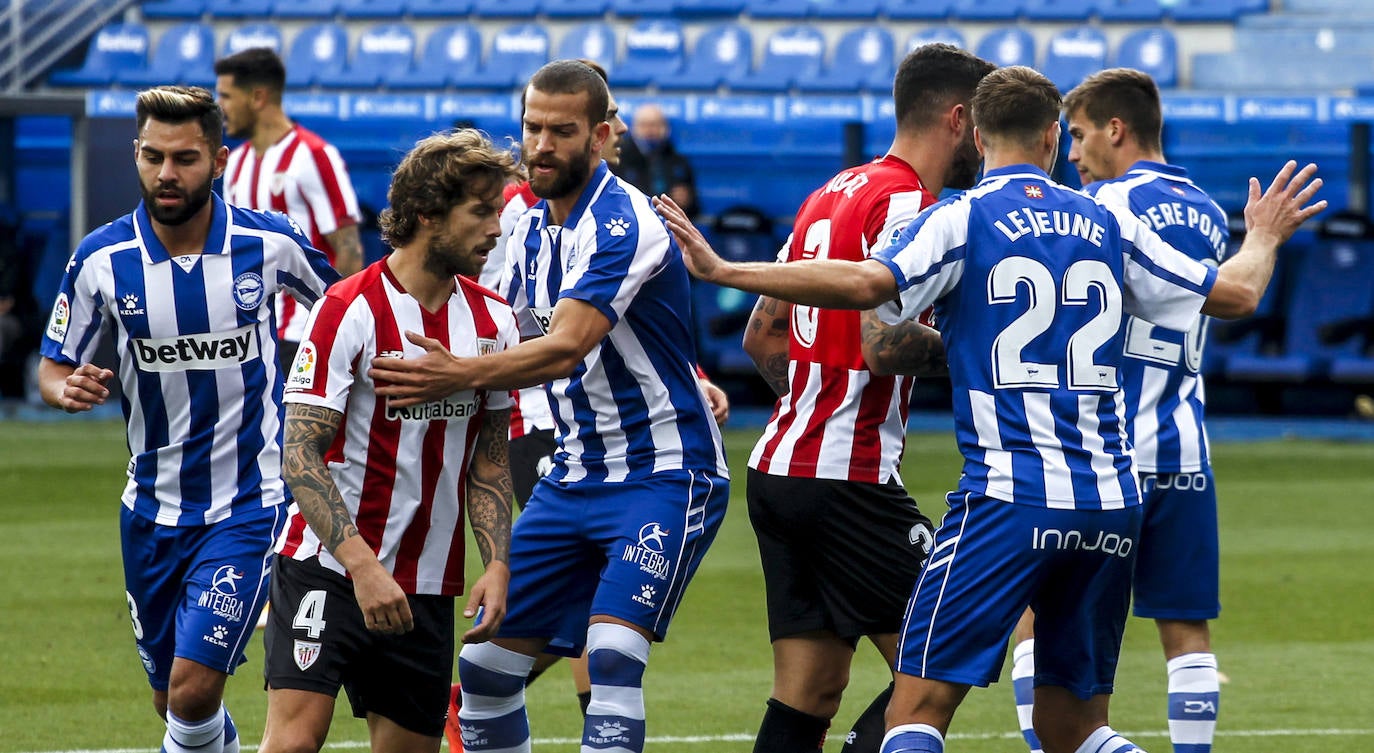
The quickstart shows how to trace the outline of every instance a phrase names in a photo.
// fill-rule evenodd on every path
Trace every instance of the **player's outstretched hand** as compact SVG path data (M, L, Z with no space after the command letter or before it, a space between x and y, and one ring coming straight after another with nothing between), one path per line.
M376 393L386 397L393 406L408 407L444 398L467 387L462 372L462 359L455 356L438 341L407 330L405 336L410 342L425 349L425 354L418 358L373 357L368 374L376 384Z
M1309 164L1295 174L1297 162L1290 160L1282 168L1265 191L1261 195L1259 179L1251 177L1249 181L1249 194L1244 213L1248 233L1273 233L1278 243L1286 241L1302 223L1324 210L1327 206L1327 200L1322 200L1308 204L1323 184L1323 179L1313 177L1317 171L1316 164Z
M385 569L378 562L375 566L349 572L353 579L356 599L365 619L365 625L368 630L386 634L401 634L414 629L413 616L405 593Z
M110 393L109 389L105 386L114 375L113 371L87 363L76 368L65 380L65 384L59 399L61 408L68 413L88 411L94 407L103 404Z
M723 262L678 204L665 194L661 194L652 198L653 205L675 237L682 251L685 264L692 275L703 280L712 281L714 274Z
M494 637L506 613L506 601L510 575L507 565L500 561L493 561L472 587L463 614L465 618L471 619L477 616L480 607L481 619L474 627L463 634L461 640L464 644L485 642Z

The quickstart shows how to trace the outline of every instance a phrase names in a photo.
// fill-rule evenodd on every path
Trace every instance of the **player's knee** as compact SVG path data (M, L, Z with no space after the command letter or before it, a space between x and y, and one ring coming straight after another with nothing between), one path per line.
M496 712L511 706L511 699L522 696L526 680L534 662L533 658L498 646L489 642L465 645L459 654L458 670L462 691L462 708L465 714L480 714L486 712Z
M258 749L258 753L317 753L321 750L325 740L323 736L318 737L309 730L303 728L299 725L286 725L268 729Z
M589 627L587 644L588 672L592 685L606 685L623 687L640 686L647 663L650 643L647 639L631 628L614 623L598 623Z

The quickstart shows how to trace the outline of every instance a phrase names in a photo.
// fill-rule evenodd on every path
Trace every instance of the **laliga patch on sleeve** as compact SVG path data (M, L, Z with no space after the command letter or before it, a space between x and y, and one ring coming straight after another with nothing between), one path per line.
M314 385L317 360L316 348L311 341L307 340L301 344L290 374L287 379L286 385L287 391L299 391L310 390Z
M46 331L47 335L54 340L60 342L64 341L67 334L71 315L69 301L65 293L59 293L52 312Z

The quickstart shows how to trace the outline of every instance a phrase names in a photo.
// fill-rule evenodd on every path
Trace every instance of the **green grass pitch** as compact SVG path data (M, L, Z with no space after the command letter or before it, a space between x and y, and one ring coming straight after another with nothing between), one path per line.
M1218 445L1214 456L1221 498L1224 613L1214 628L1214 642L1229 683L1223 687L1217 750L1267 753L1374 749L1374 448L1369 445L1287 441ZM118 498L127 457L118 423L62 421L42 424L0 423L0 533L0 578L0 752L155 750L162 734L131 639L117 543ZM748 752L772 681L758 560L743 501L743 468L757 430L735 430L727 433L728 453L739 478L727 522L685 600L666 643L655 647L646 683L651 751L692 753ZM1113 723L1151 751L1166 751L1163 663L1151 623L1131 620L1113 702ZM954 722L951 752L1025 751L1017 732L1009 682L972 692ZM575 751L581 726L566 669L558 666L530 689L529 703L536 750ZM956 480L959 462L950 435L913 435L904 462L909 489L932 518L943 513L943 494ZM255 640L247 663L229 683L228 701L248 751L260 738L266 701L261 686L261 644ZM837 751L848 724L886 682L885 671L871 647L861 646L846 699L825 750ZM350 749L365 747L365 725L347 715L341 703L329 745Z

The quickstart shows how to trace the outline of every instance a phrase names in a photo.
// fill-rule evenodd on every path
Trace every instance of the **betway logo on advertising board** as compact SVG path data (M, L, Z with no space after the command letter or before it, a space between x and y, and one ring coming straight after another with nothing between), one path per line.
M167 338L132 339L130 349L137 367L143 371L160 372L174 372L190 370L213 370L238 366L259 356L259 348L253 325L249 324L232 331L184 335Z

